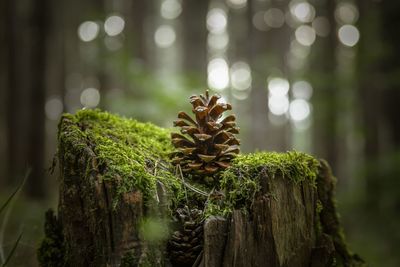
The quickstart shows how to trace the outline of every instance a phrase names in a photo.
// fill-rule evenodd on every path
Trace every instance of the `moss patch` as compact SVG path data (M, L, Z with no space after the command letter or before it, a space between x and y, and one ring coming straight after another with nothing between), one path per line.
M157 181L162 182L166 189L170 192L179 200L183 196L181 182L173 173L172 168L168 161L168 155L173 149L170 140L169 131L158 127L150 123L142 123L135 120L124 118L97 110L81 110L74 115L64 114L59 127L59 144L65 157L70 153L79 154L88 147L93 151L102 179L108 180L113 179L118 179L119 183L117 191L120 194L130 191L134 188L142 191L146 200L154 199L156 195L156 187ZM87 172L91 171L92 165L88 162Z
M260 179L261 175L267 175L273 180L277 175L285 179L288 179L295 183L307 182L315 186L318 170L319 162L311 156L297 151L292 151L285 153L268 152L245 154L247 155L240 155L234 159L231 166L221 174L220 181L220 190L225 191L225 200L222 204L216 204L216 201L210 201L205 214L210 215L229 214L233 209L242 208L249 208L256 195L261 188Z

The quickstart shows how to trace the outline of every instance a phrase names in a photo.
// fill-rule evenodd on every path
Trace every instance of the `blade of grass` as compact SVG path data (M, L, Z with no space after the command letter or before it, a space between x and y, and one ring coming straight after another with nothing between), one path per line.
M15 196L21 189L25 183L30 173L30 169L28 169L25 175L23 180L22 181L17 187L14 191L9 197L3 205L1 206L0 211L0 215L6 208Z
M2 223L0 229L0 263L4 263L5 261L3 246L3 241L5 229L7 224L14 198L16 197L24 185L29 175L31 170L29 169L28 168L25 175L23 180L2 206L1 205L0 212L0 216L4 209L6 212Z
M15 252L18 245L22 237L22 233L21 233L14 244L10 252L5 261L2 265L2 267L5 267L8 263L12 257Z

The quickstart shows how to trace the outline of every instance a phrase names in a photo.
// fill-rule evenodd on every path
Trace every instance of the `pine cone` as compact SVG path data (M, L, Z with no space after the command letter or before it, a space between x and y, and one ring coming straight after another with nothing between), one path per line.
M231 105L217 102L220 96L213 94L210 98L207 90L205 94L198 96L194 95L190 97L190 102L194 108L192 110L195 115L195 120L183 111L178 114L178 120L174 121L174 126L180 127L183 135L176 133L171 134L173 144L179 151L173 154L172 163L181 166L183 172L189 173L211 175L222 169L229 167L229 161L239 153L240 142L234 135L239 133L239 129L236 125L234 115L230 115L222 119L222 114L226 111L232 109Z
M196 260L203 248L203 228L202 211L197 209L190 209L187 207L182 208L178 208L176 211L176 215L175 217L179 223L180 229L174 232L171 238L168 243L168 250L170 259L173 266L177 266L181 267L188 266L192 266Z

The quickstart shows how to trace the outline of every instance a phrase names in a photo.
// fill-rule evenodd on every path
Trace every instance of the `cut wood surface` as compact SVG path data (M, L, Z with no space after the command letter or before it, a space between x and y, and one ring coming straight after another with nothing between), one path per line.
M220 177L221 181L218 187L224 197L214 202L209 197L197 196L185 183L208 193L206 186L200 188L196 182L176 174L168 162L168 155L173 149L170 144L168 131L149 124L144 124L99 111L86 110L74 115L63 115L59 127L58 165L60 169L60 194L58 210L54 213L50 211L46 214L45 237L38 251L39 263L44 266L173 266L166 246L173 231L173 212L175 208L184 205L198 205L203 201L203 249L194 265L207 267L228 266L364 266L363 261L356 255L350 253L346 245L334 204L334 194L335 180L327 163L298 152L290 152L285 154L271 153L261 153L239 156Z

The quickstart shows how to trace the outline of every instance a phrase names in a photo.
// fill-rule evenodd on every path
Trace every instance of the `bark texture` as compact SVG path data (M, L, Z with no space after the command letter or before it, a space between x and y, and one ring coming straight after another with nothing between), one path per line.
M356 255L351 254L346 245L335 207L333 194L336 180L332 174L329 165L324 161L320 161L321 166L317 180L317 187L305 183L295 184L289 180L278 176L272 179L265 174L262 178L262 194L254 200L253 205L249 213L241 210L235 210L230 218L211 217L205 222L204 231L204 256L202 266L289 266L365 266L363 260Z
M141 225L146 218L152 216L164 220L169 213L165 198L175 198L161 182L157 182L157 199L161 201L151 203L149 208L148 193L135 187L121 193L121 184L124 178L115 175L112 179L104 179L112 166L104 164L97 154L99 144L93 143L90 139L91 126L86 123L79 124L66 115L60 123L60 134L69 138L59 138L59 164L61 171L60 199L57 216L50 212L46 215L46 236L39 250L39 259L41 266L172 266L165 252L165 241L150 242L146 237L159 230L156 226L148 228L151 234L141 232ZM333 197L335 180L326 161L321 161L316 184L306 181L297 182L283 175L272 175L262 167L257 174L260 187L251 201L250 207L234 209L229 216L210 215L204 222L204 248L194 265L206 267L227 266L313 266L364 266L363 261L357 256L350 253L346 246L335 208ZM123 164L116 161L111 164ZM103 135L108 136L105 129Z

